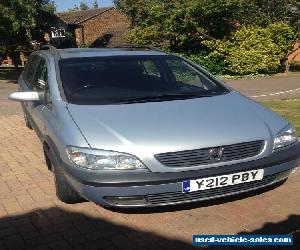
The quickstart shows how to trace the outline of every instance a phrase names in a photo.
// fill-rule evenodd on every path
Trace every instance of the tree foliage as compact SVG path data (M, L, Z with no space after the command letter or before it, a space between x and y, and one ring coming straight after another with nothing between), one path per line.
M228 64L228 72L234 74L249 74L262 73L262 74L278 72L282 62L284 62L286 53L293 45L294 34L291 28L287 25L283 23L274 23L265 28L255 27L245 27L237 31L229 43L225 45L227 50L225 53L227 54L225 60Z
M92 5L93 8L95 9L99 8L99 5L97 0L95 0Z
M287 52L299 29L300 6L297 0L173 0L116 0L115 5L130 18L132 24L128 36L129 42L140 44L150 44L162 47L171 51L187 55L193 60L201 63L216 72L230 71L232 73L248 74L254 72L272 72L278 69L283 62ZM248 72L244 67L244 63L241 55L245 56L251 65L250 61L258 61L256 67ZM269 54L268 60L264 57Z
M53 13L55 9L55 6L53 2L49 0L0 0L0 49L6 51L12 51L19 47L27 47L33 39L43 36L44 31L49 29L50 25L53 20Z
M86 4L87 3L81 2L79 6L79 9L82 10L88 10L89 8L90 7Z
M91 5L90 7L87 3L86 5L86 2L80 2L79 6L75 4L73 8L70 8L66 10L70 12L71 11L85 10L92 9L100 8L99 7L99 5L97 0L95 0Z

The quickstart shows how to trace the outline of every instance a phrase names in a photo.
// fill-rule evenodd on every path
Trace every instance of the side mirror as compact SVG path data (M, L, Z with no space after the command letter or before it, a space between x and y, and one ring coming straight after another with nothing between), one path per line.
M40 101L41 99L38 92L14 92L10 94L9 95L8 97L10 100L22 102L31 101Z

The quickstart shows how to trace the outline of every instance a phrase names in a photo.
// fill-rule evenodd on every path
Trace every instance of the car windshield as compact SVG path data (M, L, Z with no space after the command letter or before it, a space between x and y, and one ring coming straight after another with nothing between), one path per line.
M67 99L69 103L84 105L92 105L141 102L162 101L181 99L198 98L223 94L229 91L214 80L182 59L175 56L114 56L112 57L98 57L61 59L59 62L60 72L63 88Z

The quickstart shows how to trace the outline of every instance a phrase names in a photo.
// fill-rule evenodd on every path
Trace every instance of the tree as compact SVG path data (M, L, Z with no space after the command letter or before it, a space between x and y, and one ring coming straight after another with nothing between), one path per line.
M38 3L36 13L36 26L32 31L32 39L34 40L41 41L43 40L45 31L49 31L52 26L56 23L56 15L55 17L54 13L56 10L56 6L53 0L37 0Z
M75 4L73 7L74 8L69 8L68 7L67 12L78 11L79 9L78 5Z
M173 1L165 0L146 0L144 1L122 0L115 1L116 6L130 18L132 22L132 29L129 33L129 38L135 42L148 43L152 40L155 45L160 44L169 48L173 51L180 52L190 52L199 47L197 44L208 37L221 38L227 36L236 29L238 23L236 19L237 13L241 7L240 0L227 0L203 1L193 0L177 0Z
M146 5L145 7L144 4L146 4L150 1L148 0L114 0L114 5L124 13L130 18L133 26L136 26L140 24L143 19L141 18L143 17L142 13L147 11Z
M87 3L81 2L79 6L79 9L82 10L88 10L89 8L90 7L86 4Z
M70 11L86 10L93 8L95 9L100 7L99 6L99 5L97 0L96 0L92 3L91 7L86 4L85 2L81 2L79 5L79 8L78 5L75 4L73 8L70 8L66 11L72 12Z
M95 9L99 8L99 5L97 0L95 0L92 5L93 8Z
M244 75L244 74L267 73L275 73L280 71L286 56L286 52L290 50L292 47L294 39L294 33L291 27L284 23L274 23L264 28L256 27L244 27L235 33L227 48L227 55L225 60L228 62L228 69L230 73Z
M2 13L0 16L0 50L7 52L12 52L18 49L22 48L26 48L30 47L31 39L40 38L46 29L48 30L53 20L53 14L55 7L53 1L47 0L0 0L0 13Z
M233 64L244 59L234 54L233 48L230 59L226 58L230 55L222 53L217 46L207 46L216 41L221 41L223 45L229 43L246 52L249 47L244 47L238 43L231 44L231 40L239 37L239 31L245 27L251 30L268 29L274 24L274 35L277 32L282 32L282 28L286 28L293 33L294 39L284 40L285 46L280 48L280 57L275 55L274 64L265 68L261 67L257 67L256 72L271 71L277 70L284 61L284 57L281 51L286 52L290 49L292 40L296 39L297 29L299 30L300 10L299 0L172 0L114 0L115 4L118 9L127 15L131 22L131 26L128 32L128 38L130 42L140 44L150 44L164 48L173 52L184 54L195 60L203 62L215 71L222 72L231 65L229 61ZM276 38L269 38L270 44L253 31L252 40L247 40L251 48L251 43L258 39L266 46L266 51L277 51L277 43L272 41ZM214 67L208 60L214 61L219 67ZM253 44L253 49L261 49L257 46ZM268 55L262 51L261 57ZM260 61L260 56L256 56L256 60ZM255 58L250 55L249 60ZM247 74L245 69L240 70Z
M200 42L207 39L220 39L228 37L234 32L244 25L257 25L263 27L275 22L286 22L295 28L299 26L299 23L295 24L295 22L299 22L299 14L292 13L292 5L295 8L297 0L198 0L176 0L172 1L168 0L115 0L115 6L129 17L132 23L132 28L129 33L129 37L133 42L149 43L150 40L155 44L168 45L167 47L174 51L181 52L190 52L199 46Z

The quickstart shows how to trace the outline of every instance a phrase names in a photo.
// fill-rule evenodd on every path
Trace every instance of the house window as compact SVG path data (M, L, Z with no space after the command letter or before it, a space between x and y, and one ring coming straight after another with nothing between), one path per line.
M65 29L63 28L55 28L57 27L51 29L51 34L52 38L61 38L65 37Z

